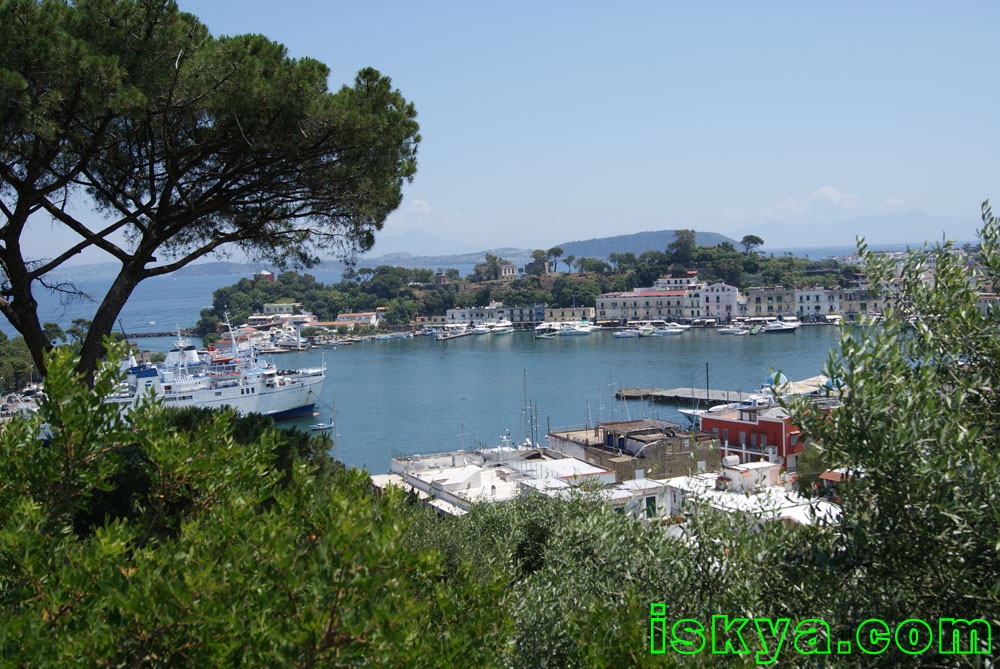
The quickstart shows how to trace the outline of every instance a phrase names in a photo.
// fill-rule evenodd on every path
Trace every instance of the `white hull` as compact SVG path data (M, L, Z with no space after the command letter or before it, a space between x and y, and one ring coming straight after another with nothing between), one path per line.
M233 407L241 415L256 413L268 416L292 417L298 415L310 415L313 407L318 400L320 388L325 379L325 371L313 370L303 373L271 380L260 379L227 386L211 386L189 389L174 389L156 379L134 392L127 392L109 397L106 401L120 405L123 410L132 410L146 394L153 394L159 397L167 407L193 407L210 408Z

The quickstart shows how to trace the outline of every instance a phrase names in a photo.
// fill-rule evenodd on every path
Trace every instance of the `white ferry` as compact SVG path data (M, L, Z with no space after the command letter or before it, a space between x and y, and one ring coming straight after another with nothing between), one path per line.
M126 379L116 392L104 400L116 404L124 411L132 410L145 395L154 394L163 400L165 406L218 408L231 405L239 414L258 413L279 420L312 416L325 377L326 367L298 370L279 370L272 364L258 359L255 348L241 350L234 347L230 354L199 354L189 342L179 339L174 349L169 352L162 366L130 364Z

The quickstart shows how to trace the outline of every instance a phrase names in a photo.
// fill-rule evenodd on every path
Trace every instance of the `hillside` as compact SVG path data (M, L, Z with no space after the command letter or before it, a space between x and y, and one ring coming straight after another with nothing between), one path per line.
M563 249L565 255L573 255L577 257L590 257L605 258L611 253L625 253L630 252L638 255L647 250L664 251L670 243L674 241L674 230L662 230L577 241L568 242L557 245ZM726 242L737 245L737 241L717 233L696 231L696 243L700 246L711 246Z

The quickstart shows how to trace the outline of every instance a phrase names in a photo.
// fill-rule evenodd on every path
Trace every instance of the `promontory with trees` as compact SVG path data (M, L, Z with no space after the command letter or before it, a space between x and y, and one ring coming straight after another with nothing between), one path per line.
M241 279L234 285L215 290L212 308L203 310L195 331L204 335L214 333L227 311L233 323L241 323L267 303L289 298L317 316L320 321L333 321L339 313L365 311L386 307L386 322L404 325L418 316L443 315L448 308L487 305L492 299L509 305L545 303L552 307L593 306L599 294L651 285L658 277L671 272L697 270L700 278L707 282L722 281L741 289L754 285L846 287L858 268L831 260L814 261L790 255L776 257L756 251L764 240L751 234L743 238L740 250L727 242L711 246L696 246L694 230L677 230L674 241L664 250L649 250L642 253L610 253L605 259L562 257L565 271L558 271L558 261L563 255L561 247L533 251L533 260L512 278L500 278L505 260L488 252L475 273L463 278L456 269L413 269L391 266L365 267L345 272L342 282L325 286L308 274L280 273L274 282Z

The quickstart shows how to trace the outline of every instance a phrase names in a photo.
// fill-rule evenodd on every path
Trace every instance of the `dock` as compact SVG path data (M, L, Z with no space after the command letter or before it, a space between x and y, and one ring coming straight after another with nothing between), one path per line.
M672 404L689 404L696 401L701 404L716 405L740 401L745 394L741 391L719 390L680 387L671 389L649 388L624 388L616 392L616 398L620 400L651 400L657 402Z
M441 341L462 337L469 336L473 334L472 330L451 334L441 334L437 335L436 340Z

